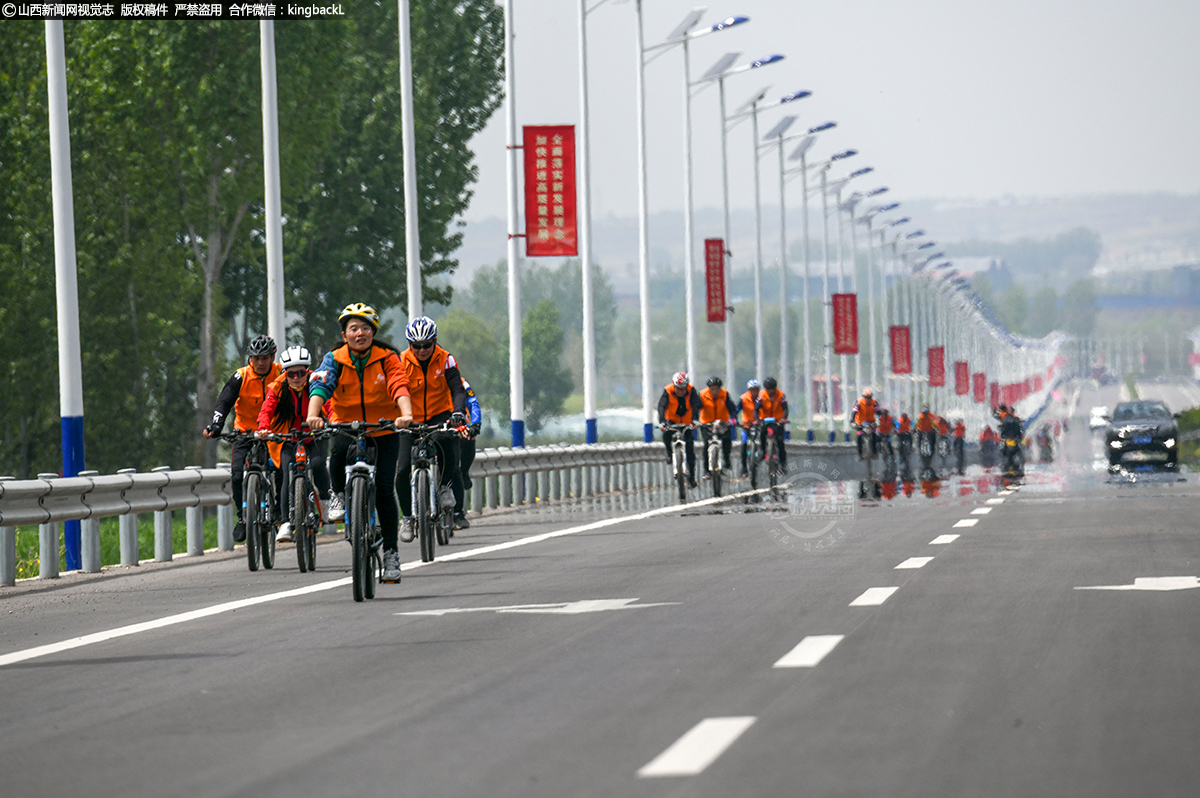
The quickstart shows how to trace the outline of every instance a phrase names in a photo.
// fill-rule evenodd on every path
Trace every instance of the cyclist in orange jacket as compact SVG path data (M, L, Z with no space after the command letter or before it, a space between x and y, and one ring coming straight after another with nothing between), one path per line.
M862 424L876 424L876 415L877 403L874 399L872 389L868 387L863 390L860 398L856 403L853 416L853 424L857 431L856 442L858 458L863 460L863 439Z
M781 469L787 471L787 458L784 425L788 423L788 405L786 396L777 386L777 380L773 377L769 376L763 380L763 390L758 394L757 406L759 417L763 424L761 432L761 450L766 453L767 433L770 427L777 442L777 450Z
M699 421L702 426L717 422L723 422L728 425L721 437L724 468L729 469L732 446L732 428L737 422L738 407L731 399L728 392L724 389L722 380L715 375L707 381L706 389L699 392L701 403ZM712 434L711 427L701 426L701 434L705 451ZM705 473L708 472L707 456L703 460Z
M752 378L747 382L746 391L740 396L741 422L742 429L741 436L741 477L747 476L748 437L754 424L758 422L759 418L757 406L757 398L761 388L761 383L756 379Z
M671 383L664 387L657 406L660 426L669 423L687 425L694 427L684 432L685 449L689 487L696 487L695 473L694 428L699 420L701 400L697 391L690 383L688 376L685 372L677 372L673 377ZM662 430L668 465L672 463L672 447L674 439L674 431Z

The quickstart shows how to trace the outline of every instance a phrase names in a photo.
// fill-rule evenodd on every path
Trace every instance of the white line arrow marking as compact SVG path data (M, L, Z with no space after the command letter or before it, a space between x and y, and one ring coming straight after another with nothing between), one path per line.
M1200 578L1193 576L1173 576L1165 577L1135 578L1133 585L1093 586L1075 587L1076 590L1131 590L1154 591L1170 591L1200 588Z
M395 615L412 616L443 616L449 614L481 612L533 614L577 614L615 610L634 609L648 607L675 605L679 602L654 603L633 605L639 598L623 598L619 599L586 600L540 604L531 604L494 607L451 608L394 613Z

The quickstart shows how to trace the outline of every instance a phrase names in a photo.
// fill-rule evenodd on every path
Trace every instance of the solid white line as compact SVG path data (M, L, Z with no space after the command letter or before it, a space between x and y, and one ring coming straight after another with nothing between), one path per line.
M943 534L930 541L930 545L942 545L951 543L959 539L960 535L956 534Z
M978 523L979 519L975 519L962 519L957 522L953 525L953 528L957 528L972 527Z
M895 592L900 588L898 587L871 587L849 604L850 607L861 606L880 606Z
M352 581L349 576L300 588L225 603L162 618L78 637L0 656L0 667L23 661L143 632L187 622L268 602L349 585ZM435 563L463 559L627 522L641 520L678 511L682 508L703 507L743 496L764 492L767 488L724 497L713 497L683 505L673 505L629 516L618 517L494 545L461 551L438 557ZM403 572L433 564L418 560L402 564Z
M639 777L681 776L698 774L714 761L755 722L756 718L751 716L708 718L700 722L664 751L636 772Z
M826 656L844 639L844 635L815 635L805 637L802 641L772 666L776 668L814 667Z
M934 559L933 557L913 557L907 559L896 566L895 570L906 569L919 569Z
M993 507L980 507L972 510L971 513L973 515L987 515L992 511Z

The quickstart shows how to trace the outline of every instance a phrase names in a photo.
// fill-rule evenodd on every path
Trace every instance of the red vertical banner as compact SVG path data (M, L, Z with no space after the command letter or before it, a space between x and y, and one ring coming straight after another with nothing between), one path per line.
M724 262L724 241L720 238L710 238L705 240L706 287L707 307L707 318L709 322L726 322L726 304Z
M1000 388L998 382L991 382L989 385L989 404L994 409L998 407L1001 403L1000 396Z
M929 347L928 352L929 372L929 385L932 387L941 387L945 385L945 349L942 345L937 347Z
M858 354L858 322L857 317L856 294L848 293L832 295L833 315L833 342L835 354Z
M578 256L578 238L576 204L575 140L573 125L561 126L527 126L523 128L525 191L526 253L528 257L549 256Z
M955 391L956 395L966 395L970 393L970 375L968 363L965 361L956 361L954 365L955 371Z
M973 373L972 377L973 385L973 397L975 402L980 403L984 403L987 398L987 382L985 373Z
M1044 386L1044 382L1042 377L1040 374L1033 377L1033 391L1041 391Z
M910 335L909 327L905 325L891 326L889 331L892 362L892 373L897 374L910 374L912 370Z

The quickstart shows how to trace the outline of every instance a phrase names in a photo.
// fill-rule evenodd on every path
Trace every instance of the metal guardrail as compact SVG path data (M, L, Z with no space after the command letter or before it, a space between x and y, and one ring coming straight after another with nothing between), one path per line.
M187 510L188 555L204 554L202 507L218 506L218 550L233 550L231 480L228 467L173 470L163 467L144 474L127 469L110 476L89 472L68 479L46 473L31 481L0 477L0 586L15 584L15 526L36 524L40 525L40 577L58 577L60 523L69 520L82 520L82 571L100 572L99 518L120 517L119 539L122 565L138 565L138 514L154 513L155 562L172 560L172 511ZM537 446L519 449L503 448L479 450L470 471L473 486L469 493L470 508L475 512L665 486L672 480L663 443L621 443ZM853 444L811 444L789 441L789 456L843 457L853 452Z

